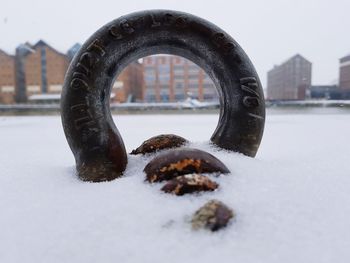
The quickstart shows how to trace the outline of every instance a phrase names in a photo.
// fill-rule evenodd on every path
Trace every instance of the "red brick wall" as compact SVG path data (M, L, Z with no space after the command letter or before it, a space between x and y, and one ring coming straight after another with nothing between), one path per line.
M136 100L141 101L143 98L143 76L142 65L137 62L131 63L121 72L116 81L118 82L122 82L122 88L113 88L111 92L115 95L111 101L114 102L126 102L130 93L134 96Z
M14 103L15 99L15 68L14 70L15 64L14 57L11 56L0 50L0 103L5 104L9 104Z
M48 93L57 93L61 92L53 89L53 85L58 86L63 85L66 72L69 65L69 63L68 58L64 55L60 54L53 50L49 48L46 48L47 68L47 77Z
M28 54L25 58L24 63L25 78L26 84L26 92L27 96L29 96L33 94L37 94L41 93L41 85L42 87L41 78L41 57L40 50L36 48L36 52ZM30 90L34 87L32 86L39 86L39 90L38 91Z
M40 46L35 48L35 52L27 55L25 59L25 75L27 90L27 96L34 94L38 94L42 93L42 89L41 62L41 50L43 47L46 51L47 81L47 93L60 93L61 91L56 88L63 85L65 74L69 64L68 58L64 55L59 53L51 48L47 46ZM40 87L39 91L31 91L31 86L38 86Z
M340 88L350 90L350 65L346 65L348 66L344 66L340 67L340 71L339 84Z

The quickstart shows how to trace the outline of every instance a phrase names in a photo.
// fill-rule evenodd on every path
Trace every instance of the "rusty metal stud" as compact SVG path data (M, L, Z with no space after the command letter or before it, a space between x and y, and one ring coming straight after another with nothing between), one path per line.
M153 153L157 151L167 149L179 147L184 145L189 142L188 141L182 137L172 134L164 134L156 136L155 136L145 141L137 148L130 153L134 155L141 154Z
M146 174L146 180L152 183L155 182L160 182L166 180L170 180L180 175L190 174L195 173L228 173L230 172L226 166L218 159L214 156L204 151L196 149L188 148L184 148L182 149L176 149L165 152L157 156L148 163L144 169L144 171Z
M212 231L216 231L222 228L226 227L229 222L235 215L232 210L223 203L217 200L211 200L199 209L195 213L192 218L192 228L195 230L202 229L200 228L208 229Z
M225 32L213 24L201 18L182 12L166 10L150 10L133 13L117 19L105 25L90 37L83 45L72 61L67 72L61 98L61 111L62 121L66 137L75 158L78 174L81 179L89 181L100 181L111 180L122 175L127 165L127 156L123 141L112 119L109 107L109 103L111 88L117 75L132 61L149 55L163 53L179 55L191 60L204 69L206 73L210 76L219 92L221 108L218 125L211 138L212 142L222 148L242 153L249 156L255 156L262 138L265 116L265 111L263 91L257 74L250 60L238 43Z
M211 180L207 177L202 175L196 174L189 174L187 175L179 176L167 182L161 189L164 193L169 193L180 196L187 194L198 192L207 191L213 191L218 188L219 185L215 182Z

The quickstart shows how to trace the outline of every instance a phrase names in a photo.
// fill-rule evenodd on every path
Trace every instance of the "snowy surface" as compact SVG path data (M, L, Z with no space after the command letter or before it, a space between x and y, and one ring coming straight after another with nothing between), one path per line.
M79 181L74 174L74 160L63 134L59 117L0 117L0 262L52 263L57 262L119 262L153 262L218 262L222 263L249 262L318 262L350 262L350 114L299 114L287 115L273 114L268 116L263 141L257 158L253 159L237 154L211 149L207 142L216 125L218 115L134 115L114 116L129 152L147 138L162 133L174 133L185 137L192 141L192 146L209 151L223 161L233 173L214 179L221 185L217 192L178 197L159 192L161 184L150 185L144 182L143 167L151 157L130 157L125 177L110 182L94 184ZM207 201L214 198L221 200L234 209L238 217L227 229L214 233L203 231L193 232L188 222L192 214Z

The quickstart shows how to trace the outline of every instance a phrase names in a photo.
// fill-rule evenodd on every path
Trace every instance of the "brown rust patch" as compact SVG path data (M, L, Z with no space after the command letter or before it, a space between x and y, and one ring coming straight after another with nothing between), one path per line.
M145 141L137 148L133 150L130 154L137 155L137 154L141 154L152 153L160 150L173 148L180 147L189 142L184 138L180 136L172 134L163 134L161 135L155 136Z
M226 166L222 162L212 155L206 152L200 150L189 148L184 148L182 149L176 149L163 153L162 153L149 162L144 169L144 171L146 174L146 179L150 182L159 182L165 180L169 180L181 175L197 173L228 173L230 172Z
M161 190L164 192L174 194L179 196L182 195L196 192L205 191L213 191L218 188L218 184L217 183L212 181L207 177L202 175L196 174L193 174L189 175L179 176L171 180L164 185Z
M195 169L200 170L201 160L187 159L183 159L185 160L181 160L175 163L171 163L167 166L160 169L161 172L176 170L177 171L181 171L185 169L186 167L191 166L195 167Z
M217 200L211 200L198 210L195 213L192 218L192 228L195 230L202 229L200 228L208 229L212 231L216 231L222 228L226 227L230 220L235 217L235 215L232 210L223 203Z

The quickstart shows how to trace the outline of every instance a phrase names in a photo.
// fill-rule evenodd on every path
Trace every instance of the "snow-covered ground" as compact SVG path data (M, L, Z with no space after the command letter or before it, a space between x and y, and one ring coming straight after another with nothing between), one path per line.
M77 263L130 262L151 263L164 262L218 262L222 263L241 262L294 262L350 262L350 114L274 114L268 115L264 137L257 158L253 159L238 154L212 149L207 142L216 125L218 115L131 115L115 116L115 120L129 152L149 137L162 133L174 133L185 137L192 141L192 146L209 151L223 161L233 173L214 179L221 185L217 192L178 197L160 192L160 184L151 185L144 182L143 167L151 158L130 157L125 177L110 182L94 184L79 181L74 174L74 160L64 136L59 117L0 117L0 262L40 263L71 262ZM195 232L191 230L189 222L191 215L207 201L216 198L233 208L237 216L235 221L227 228L215 233L204 231Z

